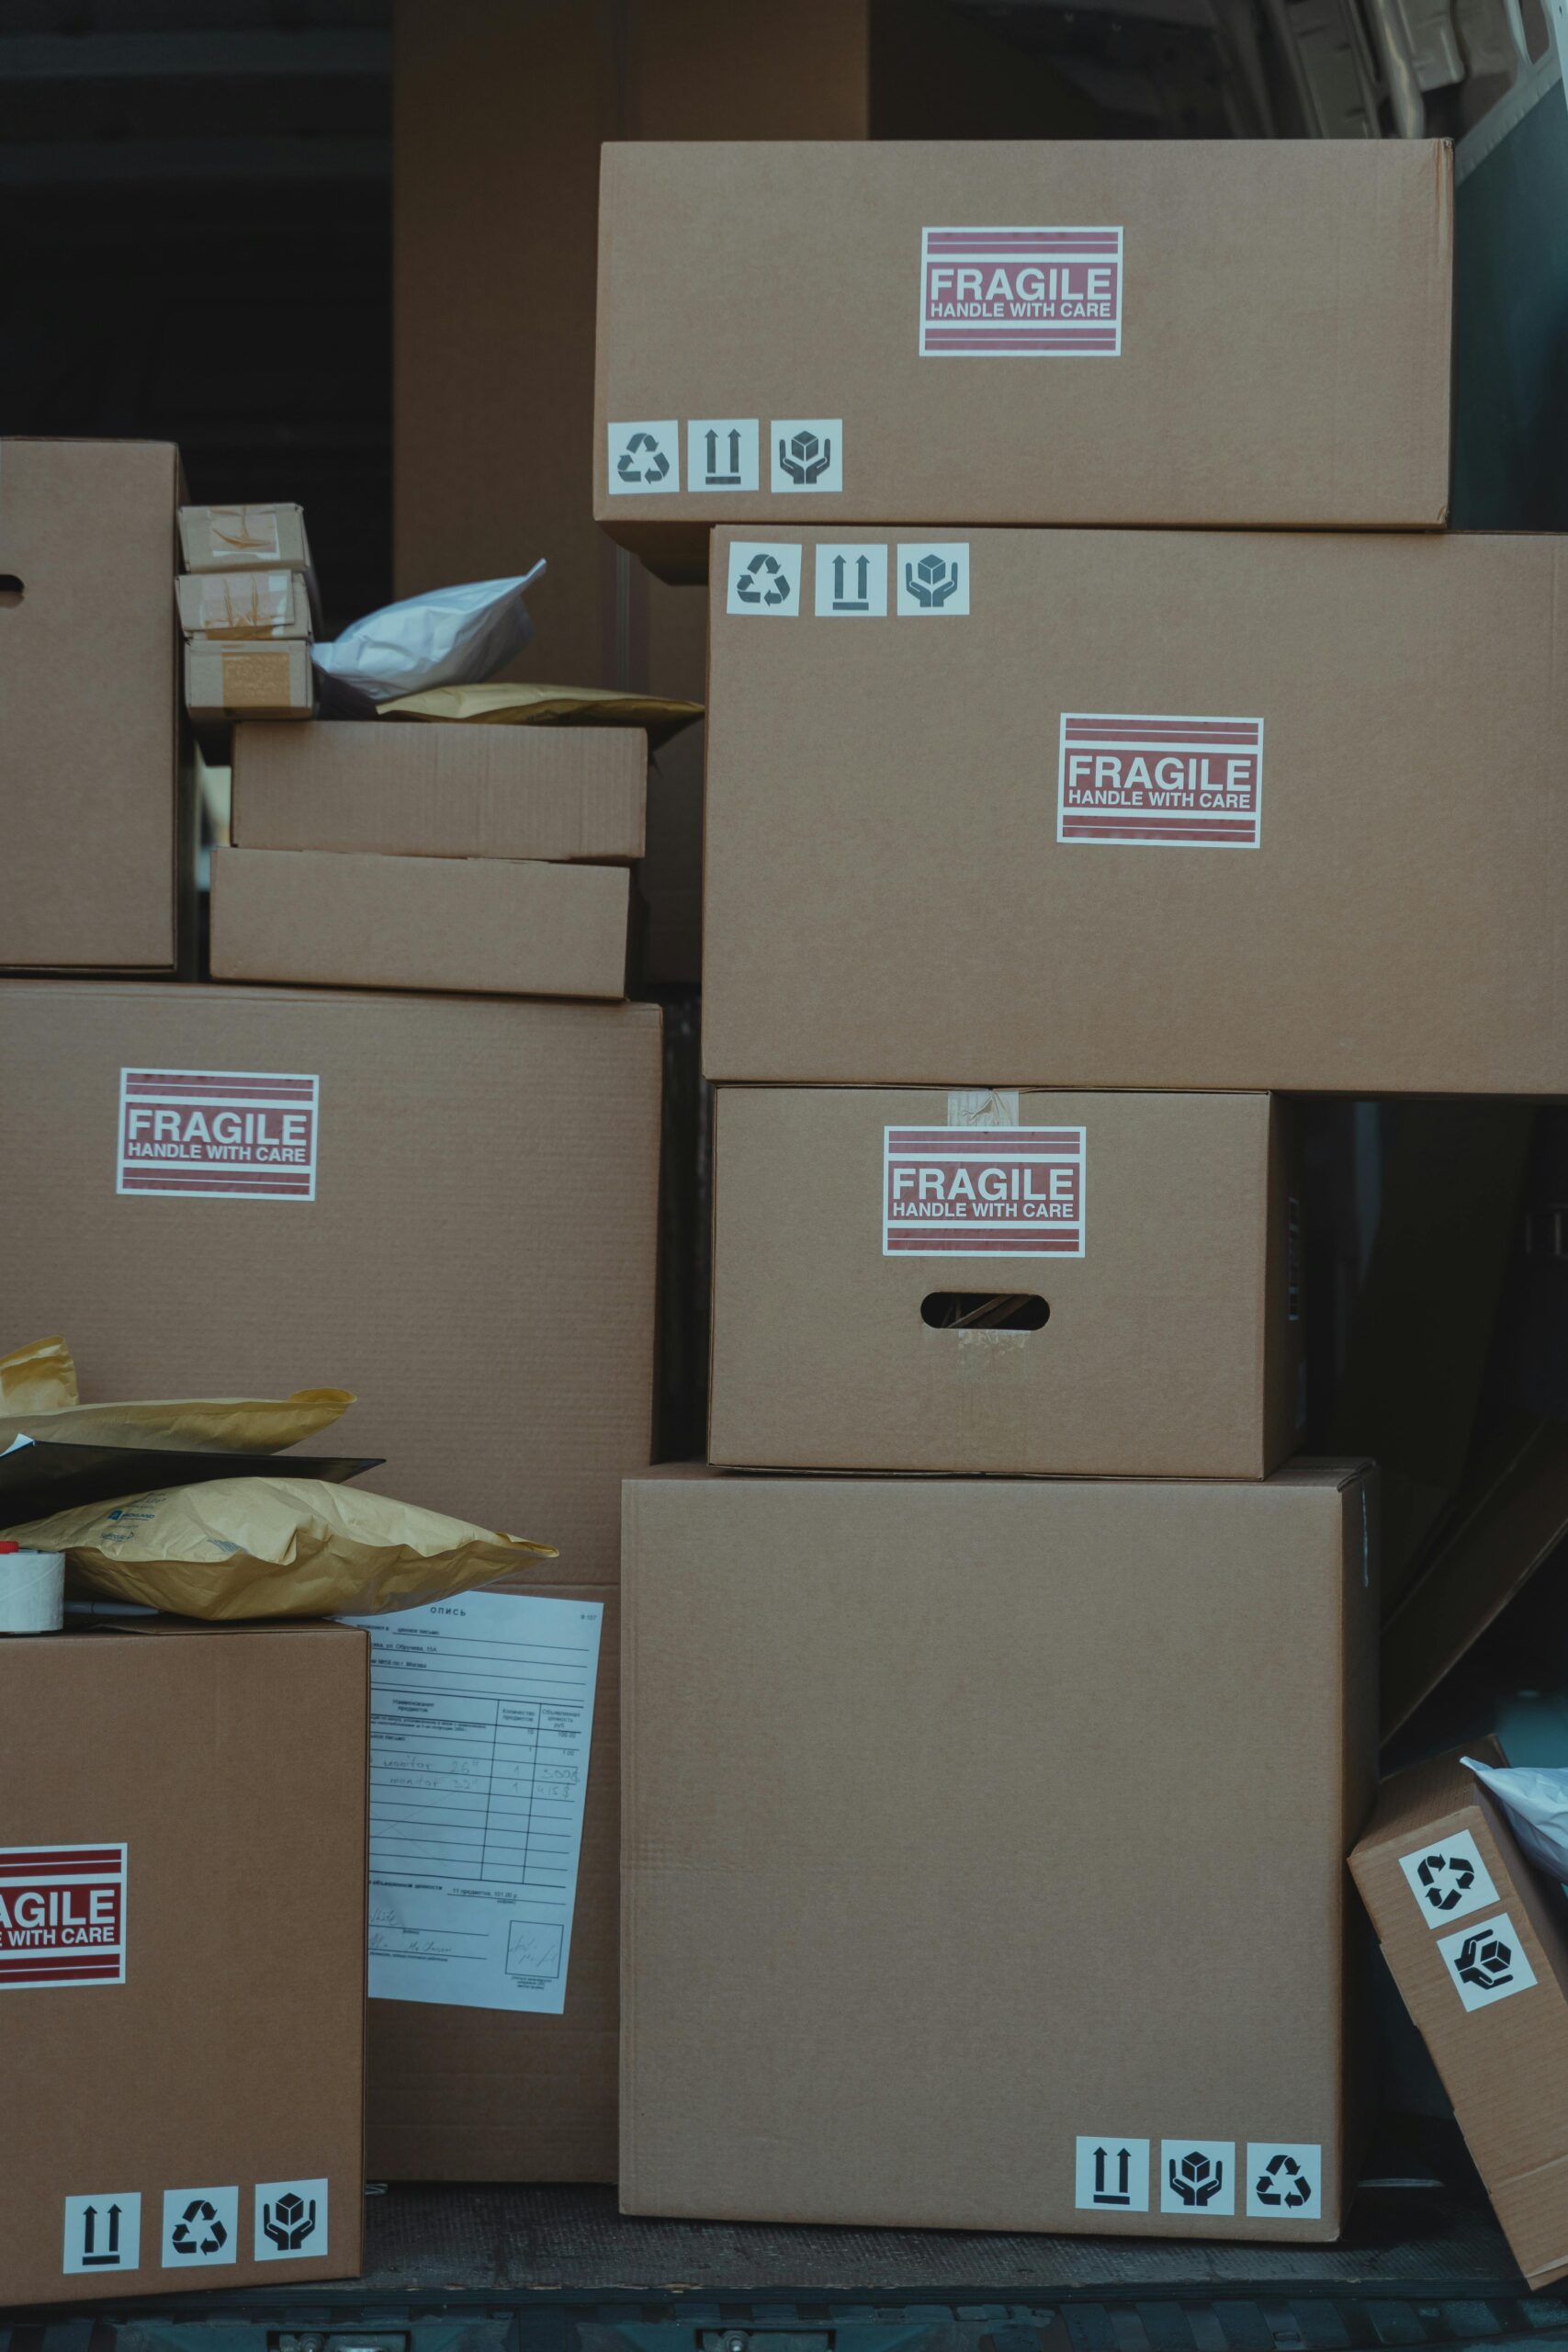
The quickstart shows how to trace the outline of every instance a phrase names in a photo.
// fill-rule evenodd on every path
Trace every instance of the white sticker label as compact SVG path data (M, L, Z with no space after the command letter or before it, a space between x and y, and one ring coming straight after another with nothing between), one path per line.
M1122 346L1123 235L1121 227L927 227L922 233L919 338L920 356L1117 356Z
M47 1847L0 1847L0 1989L124 1983L126 1971L127 1847L123 1844Z
M1233 2216L1235 2211L1235 2150L1233 2143L1178 2139L1162 2141L1160 2165L1160 2211L1196 2218L1216 2215Z
M608 425L608 485L611 494L641 495L680 491L679 420L665 419L613 423Z
M205 1198L313 1201L315 1194L320 1080L316 1076L128 1069L121 1071L117 1192Z
M778 493L838 493L843 490L842 459L842 420L838 418L773 419L770 431L772 491Z
M886 543L818 544L815 548L815 612L818 616L886 616L888 609L887 595L888 547Z
M727 605L727 613L793 617L799 614L803 549L799 543L734 541L730 545Z
M1322 2216L1322 2152L1319 2143L1249 2143L1247 2151L1247 2216L1258 2219L1319 2220Z
M239 2194L238 2185L165 2190L163 2206L162 2266L171 2270L233 2264L237 2259Z
M141 2197L139 2193L101 2191L65 2197L62 2271L65 2275L135 2271L140 2266Z
M1260 840L1260 805L1264 725L1263 719L1168 715L1064 712L1060 727L1057 841L1166 846L1258 847Z
M1085 1253L1085 1131L1081 1128L889 1127L885 1129L883 1244L884 1255L1080 1257Z
M1460 1831L1439 1842L1401 1857L1401 1866L1419 1909L1435 1928L1494 1905L1499 1899L1497 1890L1470 1831Z
M970 550L968 542L924 542L897 544L896 560L897 611L899 616L967 616L970 611Z
M1474 2012L1535 1985L1537 1980L1517 1932L1506 1912L1479 1925L1465 1927L1439 1939L1438 1946L1466 2012Z
M1078 2210L1145 2213L1149 2210L1149 2140L1111 2135L1079 2135L1076 2143L1076 2205Z
M687 488L691 492L756 492L760 486L760 420L752 419L691 419L686 424Z
M257 2260L304 2258L326 2255L329 2243L329 2181L323 2177L258 2184L254 2191L254 2257Z

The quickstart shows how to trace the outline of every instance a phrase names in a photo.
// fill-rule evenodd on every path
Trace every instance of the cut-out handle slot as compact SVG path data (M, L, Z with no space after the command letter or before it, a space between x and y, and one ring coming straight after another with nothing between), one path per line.
M24 584L19 576L13 573L0 571L0 608L17 605L23 601Z
M921 1303L921 1319L928 1327L938 1329L981 1329L1031 1331L1043 1328L1050 1317L1049 1304L1038 1295L941 1291L927 1295Z

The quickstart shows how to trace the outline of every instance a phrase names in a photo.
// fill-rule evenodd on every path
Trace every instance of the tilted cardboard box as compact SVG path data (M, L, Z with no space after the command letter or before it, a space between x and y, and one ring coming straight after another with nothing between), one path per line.
M1537 2289L1568 2274L1568 1911L1562 1893L1525 1857L1502 1811L1453 1752L1398 1773L1382 1785L1373 1818L1350 1863L1396 1984L1432 2055L1500 2224L1529 2286ZM1494 1741L1473 1750L1483 1762L1505 1761Z
M1524 536L943 531L931 537L885 529L869 545L833 534L716 535L708 738L704 1052L710 1077L763 1080L1502 1094L1568 1091L1568 1003L1562 987L1562 905L1568 885L1560 748L1568 735L1568 540ZM881 611L835 613L840 598Z
M0 861L0 968L173 971L177 961L181 888L193 845L182 788L177 624L171 590L180 479L178 450L164 443L6 439L0 443L0 704L4 708L6 847Z
M1019 1094L723 1087L716 1099L710 1459L730 1466L1261 1478L1292 1451L1303 1369L1299 1245L1282 1109L1262 1095Z
M231 839L241 848L616 863L637 859L644 850L648 759L647 736L636 729L336 721L300 730L243 722L234 729Z
M619 1572L619 1482L650 1459L661 1026L657 1009L290 990L18 982L0 991L0 1103L15 1132L0 1192L12 1228L28 1236L5 1284L9 1331L69 1333L87 1396L269 1394L337 1381L359 1396L341 1425L343 1446L388 1457L368 1482L409 1500L558 1544L550 1589L615 1600ZM602 1672L566 2014L554 2018L373 2003L368 2146L376 2176L610 2179L615 2168L615 1677ZM200 1081L223 1080L239 1142L202 1144L190 1129ZM300 1140L276 1142L283 1085Z
M513 859L426 857L220 848L212 854L211 969L214 979L619 1001L626 995L630 881L626 868Z
M1437 527L1448 505L1452 200L1450 151L1444 142L1093 141L612 143L601 177L594 514L615 537L670 577L703 577L710 526L744 521L763 537L781 528L1002 524Z
M763 1477L671 1472L626 1487L622 2207L632 2213L1303 2241L1334 2237L1348 2207L1358 2131L1347 2049L1348 1851L1370 1809L1375 1769L1375 1580L1368 1480L1347 1467L1300 1465L1260 1483Z
M7 2029L0 2038L0 2302L10 2305L351 2277L361 2269L367 1873L367 1636L360 1631L316 1624L220 1629L159 1621L0 1644L0 1992Z

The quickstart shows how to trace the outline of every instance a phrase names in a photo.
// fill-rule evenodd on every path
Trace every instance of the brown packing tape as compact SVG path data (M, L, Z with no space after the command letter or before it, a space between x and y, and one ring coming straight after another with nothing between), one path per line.
M184 574L175 585L182 623L188 633L226 639L265 639L309 634L308 612L294 571L280 570Z
M212 506L209 508L210 538L215 549L225 548L250 557L279 554L279 532L276 510L270 506L253 507L243 504L236 506Z

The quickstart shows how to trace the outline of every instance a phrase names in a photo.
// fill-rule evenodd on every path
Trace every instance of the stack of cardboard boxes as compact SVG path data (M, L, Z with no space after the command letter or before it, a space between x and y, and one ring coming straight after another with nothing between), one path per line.
M307 719L313 714L314 686L310 652L317 594L302 511L295 503L181 507L179 517L180 546L186 571L175 580L175 595L185 639L185 689L187 710L197 726L220 727L232 719Z
M1442 147L998 145L610 149L601 216L598 516L668 576L711 573L704 1061L717 1082L711 1465L626 1486L622 2202L633 2211L1304 2240L1337 2233L1353 2183L1367 2071L1353 2064L1359 1927L1345 1867L1375 1780L1375 1495L1363 1467L1290 1462L1301 1410L1301 1238L1281 1089L1520 1085L1565 1061L1556 1001L1551 749L1565 699L1551 546L1445 539L1450 220ZM1521 684L1502 644L1541 645Z

